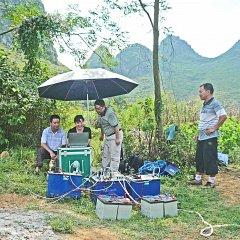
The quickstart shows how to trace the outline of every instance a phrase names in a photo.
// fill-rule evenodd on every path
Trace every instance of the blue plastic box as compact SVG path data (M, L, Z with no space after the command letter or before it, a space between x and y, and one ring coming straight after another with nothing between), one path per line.
M152 195L159 195L160 193L160 178L156 176L148 175L137 175L137 178L130 176L126 177L127 181L127 189L131 197L135 200L145 196Z
M228 155L223 153L218 152L218 158L219 162L225 165L226 166L228 166Z
M82 184L82 177L83 176L74 174L68 173L48 173L48 182L47 197L51 197L62 196L66 194L66 197L76 198L80 198L81 194L81 192L79 188Z
M169 162L167 162L167 165L164 169L164 171L162 175L164 176L168 176L168 175L172 176L176 174L179 170L176 165L173 164Z
M96 204L97 200L97 197L101 195L107 195L119 197L121 196L125 196L126 194L126 193L122 186L126 185L126 181L118 179L103 180L97 179L99 178L92 176L85 185L91 192L92 197L95 204Z

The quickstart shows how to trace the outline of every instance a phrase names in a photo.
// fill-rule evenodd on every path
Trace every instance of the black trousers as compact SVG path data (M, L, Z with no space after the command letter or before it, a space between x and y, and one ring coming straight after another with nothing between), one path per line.
M37 157L35 167L40 167L40 169L43 165L43 161L46 159L51 159L50 153L45 149L42 147L40 148L38 148L37 151ZM57 156L57 151L53 151L54 152Z
M212 139L201 140L203 141L198 141L197 145L196 156L195 161L196 159L196 168L197 172L204 173L205 173L208 175L216 175L218 172L218 158L217 149L218 143L217 138L210 138Z

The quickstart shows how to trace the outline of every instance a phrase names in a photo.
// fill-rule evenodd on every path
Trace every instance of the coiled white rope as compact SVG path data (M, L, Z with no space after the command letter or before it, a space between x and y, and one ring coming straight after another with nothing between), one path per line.
M186 210L182 209L178 209L178 210L191 213L194 213L198 215L204 224L208 225L208 226L200 230L200 235L205 237L209 237L213 234L214 230L213 230L214 228L227 227L240 227L240 225L236 224L225 224L217 225L213 225L204 220L204 219L200 213L195 211Z

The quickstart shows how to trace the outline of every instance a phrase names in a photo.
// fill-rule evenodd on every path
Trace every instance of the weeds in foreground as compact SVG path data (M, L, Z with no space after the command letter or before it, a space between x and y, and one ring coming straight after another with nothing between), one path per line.
M98 219L95 213L95 207L89 195L82 193L80 200L65 200L55 205L51 205L53 210L58 207L61 211L61 214L56 214L47 220L54 230L63 233L73 233L78 229L107 229L120 239L170 239L187 239L201 239L199 232L204 226L200 219L196 214L183 211L179 211L179 215L173 218L155 219L150 219L143 216L140 209L134 205L133 209L131 219L126 221L118 221L102 220ZM197 211L202 214L205 220L212 224L240 224L240 206L227 203L223 197L219 194L218 189L207 189L203 187L189 187L186 183L189 177L187 172L181 171L181 173L171 178L161 178L161 192L175 195L179 203L179 208L184 210ZM14 151L10 153L10 157L5 159L0 159L0 193L16 193L26 195L33 193L45 196L47 185L47 178L43 171L40 175L33 175L33 165L35 160L33 151L21 149L23 150ZM240 228L236 227L216 228L212 239L239 239L240 232ZM45 168L47 171L47 163Z

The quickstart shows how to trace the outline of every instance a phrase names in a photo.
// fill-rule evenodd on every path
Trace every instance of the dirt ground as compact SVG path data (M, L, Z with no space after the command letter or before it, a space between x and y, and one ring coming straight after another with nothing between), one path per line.
M107 239L115 240L119 240L119 236L118 238L114 233L107 229L99 229L93 228L95 229L83 229L79 230L73 234L69 235L66 235L61 238L64 240L92 240L96 239L100 240Z
M235 205L240 205L240 169L236 170L232 168L225 168L217 175L217 184L216 188L225 200L227 203ZM61 235L61 239L66 240L89 240L96 239L101 240L106 239L117 240L121 239L114 234L114 233L107 229L101 228L96 228L92 229L81 229L77 231L73 234L67 234ZM45 203L41 200L36 200L36 198L32 196L22 196L15 194L0 194L0 208L25 208L35 204L41 207ZM175 233L170 233L167 239L175 239L174 236L176 234L176 230ZM179 237L181 235L182 229L181 227L177 232ZM51 210L52 206L48 206L45 210ZM182 239L188 240L184 234L182 233L185 237ZM56 206L53 207L56 209Z
M231 168L226 168L223 172L218 175L219 176L217 179L219 186L217 186L217 188L222 196L224 197L226 202L231 204L238 205L240 204L240 170L236 170Z

